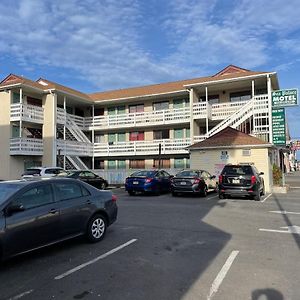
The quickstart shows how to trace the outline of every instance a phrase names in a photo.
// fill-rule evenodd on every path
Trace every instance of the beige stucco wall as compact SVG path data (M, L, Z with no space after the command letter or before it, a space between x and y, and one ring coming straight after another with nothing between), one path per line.
M44 153L42 162L43 166L56 166L56 117L57 97L55 94L48 94L43 97L44 118L43 133Z
M208 171L214 175L219 175L220 172L225 164L229 163L233 164L244 163L254 163L259 172L264 172L263 178L264 178L266 192L271 192L271 177L272 175L271 170L271 166L267 148L258 149L252 147L250 156L242 156L242 148L237 149L222 149L214 150L216 149L208 150L192 150L190 156L190 162L191 168L198 169L203 169ZM221 151L223 150L227 151L228 155L228 160L221 160Z

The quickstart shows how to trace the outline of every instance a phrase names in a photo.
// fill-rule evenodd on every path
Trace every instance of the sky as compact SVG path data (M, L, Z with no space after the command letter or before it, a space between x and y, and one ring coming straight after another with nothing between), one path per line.
M11 73L25 76L33 80L43 77L78 90L88 93L212 75L230 64L255 71L277 71L281 89L300 87L300 4L298 0L160 0L10 0L0 0L0 79ZM286 109L291 137L300 140L300 107Z

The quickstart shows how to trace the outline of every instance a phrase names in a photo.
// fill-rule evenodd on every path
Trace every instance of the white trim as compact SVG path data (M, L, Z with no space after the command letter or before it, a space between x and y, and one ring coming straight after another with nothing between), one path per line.
M242 77L230 78L219 80L210 81L202 82L192 84L182 85L185 87L195 87L199 86L215 84L227 82L235 82L241 80L245 80L253 78L267 77L265 76L270 75L274 75L277 73L275 72L270 72L272 73L267 73L252 75L244 76Z
M136 96L120 98L116 98L104 100L94 100L90 99L95 103L99 104L100 103L106 103L111 101L122 100L126 101L127 100L131 100L139 98L145 98L158 96L163 95L167 95L181 93L186 92L186 93L190 92L186 89L182 90L175 91L162 93L152 94L148 94Z

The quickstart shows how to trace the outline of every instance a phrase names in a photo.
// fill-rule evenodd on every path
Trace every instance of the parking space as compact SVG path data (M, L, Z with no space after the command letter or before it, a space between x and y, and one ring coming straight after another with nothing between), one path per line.
M217 193L209 193L207 197L189 196L172 197L169 193L158 196L148 195L129 196L124 189L112 190L118 197L119 215L117 223L111 226L105 240L96 244L87 244L81 239L77 239L20 257L4 263L0 271L0 281L1 299L233 299L299 299L300 293L298 282L300 271L299 255L300 245L299 239L300 211L299 191L295 188L287 194L267 194L259 201L238 198L226 199L219 199Z

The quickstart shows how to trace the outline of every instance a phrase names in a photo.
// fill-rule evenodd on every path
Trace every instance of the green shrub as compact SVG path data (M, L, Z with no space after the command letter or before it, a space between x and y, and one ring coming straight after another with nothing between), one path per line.
M273 164L273 181L274 185L282 185L282 172L281 170L277 165Z

